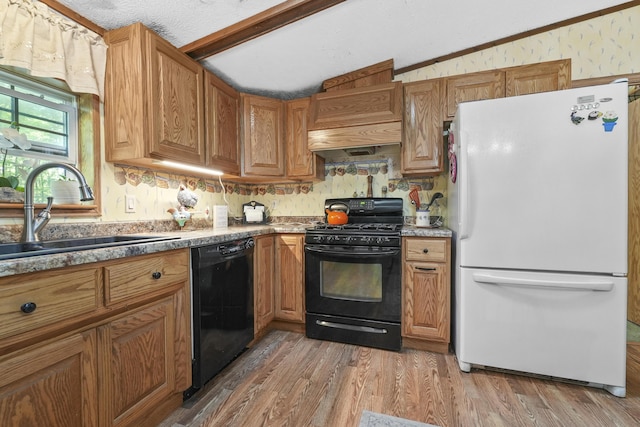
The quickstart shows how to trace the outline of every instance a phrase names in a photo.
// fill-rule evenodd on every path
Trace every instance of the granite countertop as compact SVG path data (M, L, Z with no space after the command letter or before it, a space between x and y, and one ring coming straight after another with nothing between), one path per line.
M0 260L0 277L40 271L140 255L212 244L238 239L274 233L304 233L312 224L298 223L275 223L271 224L234 226L223 229L204 229L180 231L172 231L153 233L134 233L138 235L147 235L173 237L179 237L178 239L150 242L143 242L129 245L34 256L4 260ZM451 231L445 228L420 228L413 226L403 226L402 236L439 237L451 237Z

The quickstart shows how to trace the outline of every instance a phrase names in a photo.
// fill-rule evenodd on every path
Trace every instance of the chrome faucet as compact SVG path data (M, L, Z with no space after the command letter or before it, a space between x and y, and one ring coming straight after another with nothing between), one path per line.
M54 168L63 168L75 175L80 185L81 201L87 201L94 200L93 192L91 188L87 183L85 178L81 171L71 164L53 162L41 165L32 170L28 176L25 185L24 218L24 223L20 241L24 243L29 243L39 241L38 233L49 221L51 217L50 213L53 201L53 197L47 197L48 203L44 210L39 213L34 219L34 208L33 204L34 182L36 177L42 172L47 169Z

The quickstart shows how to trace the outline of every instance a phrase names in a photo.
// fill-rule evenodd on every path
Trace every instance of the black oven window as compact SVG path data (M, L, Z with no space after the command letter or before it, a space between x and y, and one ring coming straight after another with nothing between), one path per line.
M350 300L368 302L382 302L382 264L378 263L368 263L321 261L321 267L320 290L321 296L335 299Z

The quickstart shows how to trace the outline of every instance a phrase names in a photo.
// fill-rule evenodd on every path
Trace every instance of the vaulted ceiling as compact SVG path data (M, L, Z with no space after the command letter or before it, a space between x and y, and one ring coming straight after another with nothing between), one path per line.
M177 47L197 58L203 65L239 90L286 99L309 95L320 90L323 80L393 58L395 70L405 71L457 53L468 52L496 41L507 40L565 23L639 3L614 0L577 0L567 1L549 0L527 1L499 0L455 0L445 1L416 0L254 0L58 0L63 5L106 30L117 28L140 21ZM224 41L236 36L243 42L227 49ZM244 41L247 33L257 33L256 37ZM278 28L260 35L262 29L274 27Z

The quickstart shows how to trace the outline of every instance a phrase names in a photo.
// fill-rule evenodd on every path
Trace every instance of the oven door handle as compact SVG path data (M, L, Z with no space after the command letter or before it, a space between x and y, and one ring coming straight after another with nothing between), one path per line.
M346 249L340 246L334 246L324 245L318 246L307 245L305 247L305 251L321 254L338 254L342 256L348 256L361 258L387 256L394 256L400 254L400 249L396 248L379 248L377 251L373 252L366 250L357 250Z

